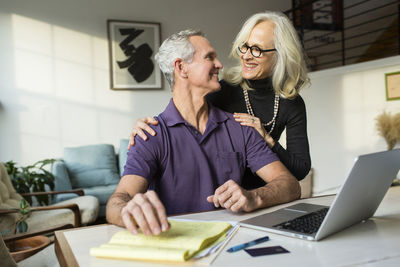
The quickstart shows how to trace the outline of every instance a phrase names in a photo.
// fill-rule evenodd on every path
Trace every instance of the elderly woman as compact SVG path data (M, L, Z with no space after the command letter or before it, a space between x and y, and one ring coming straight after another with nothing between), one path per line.
M267 11L252 16L246 21L235 39L230 55L239 60L238 66L231 68L224 74L224 78L221 82L221 90L208 96L208 100L214 105L226 111L233 113L236 120L242 124L256 129L264 139L269 146L278 156L282 162L298 180L303 179L310 170L311 162L307 135L306 114L305 104L299 93L300 89L309 82L303 51L296 32L288 18L283 13ZM154 131L146 124L158 124L153 118L149 117L137 121L130 137L130 145L134 145L134 136L137 134L147 140L144 130L153 135ZM247 169L242 186L247 189L252 189L266 184ZM277 142L286 127L286 150Z

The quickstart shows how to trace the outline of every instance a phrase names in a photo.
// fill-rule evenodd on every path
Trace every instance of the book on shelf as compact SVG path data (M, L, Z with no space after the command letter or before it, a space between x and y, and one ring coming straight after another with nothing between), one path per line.
M187 261L193 258L200 258L216 252L227 239L234 233L238 226L232 227L232 223L217 221L171 220L170 218L169 222L171 226L169 230L158 235L147 236L140 232L136 236L125 230L119 231L113 235L109 242L98 247L91 248L90 253L92 256L125 260L138 260L161 261L182 262Z

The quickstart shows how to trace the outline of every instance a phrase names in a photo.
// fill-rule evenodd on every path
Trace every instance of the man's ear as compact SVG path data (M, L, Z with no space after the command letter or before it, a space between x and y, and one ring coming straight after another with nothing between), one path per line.
M174 65L175 73L184 78L187 78L187 66L186 62L179 58L174 61Z

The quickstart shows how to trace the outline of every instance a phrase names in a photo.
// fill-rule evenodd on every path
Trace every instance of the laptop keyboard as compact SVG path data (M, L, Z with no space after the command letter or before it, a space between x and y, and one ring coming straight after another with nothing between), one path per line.
M322 209L302 216L289 221L284 222L280 224L273 226L279 229L286 229L295 231L307 234L312 234L318 231L318 230L324 219L329 208L324 208Z

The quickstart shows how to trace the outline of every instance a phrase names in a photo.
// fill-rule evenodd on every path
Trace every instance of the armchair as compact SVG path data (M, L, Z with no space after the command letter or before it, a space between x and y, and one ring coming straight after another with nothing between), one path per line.
M69 200L52 205L41 207L31 207L32 212L26 220L28 226L28 232L45 230L56 226L69 224L73 223L75 227L79 227L82 224L87 224L95 221L97 217L99 207L97 199L91 196L80 196ZM18 194L15 190L8 175L4 165L0 162L0 231L9 230L7 234L15 232L15 223L18 218L19 205L22 195ZM27 193L31 195L46 194L57 194L63 192L40 192L36 193ZM72 191L78 195L84 193L81 191Z
M65 148L62 161L58 161L54 163L52 171L55 177L55 190L66 190L81 189L88 195L94 196L98 199L100 207L99 212L99 217L104 217L107 201L118 185L122 172L120 168L124 166L126 160L127 146L127 140L121 140L119 155L116 155L113 145L103 144ZM74 197L70 194L64 194L55 196L55 201L58 202Z

